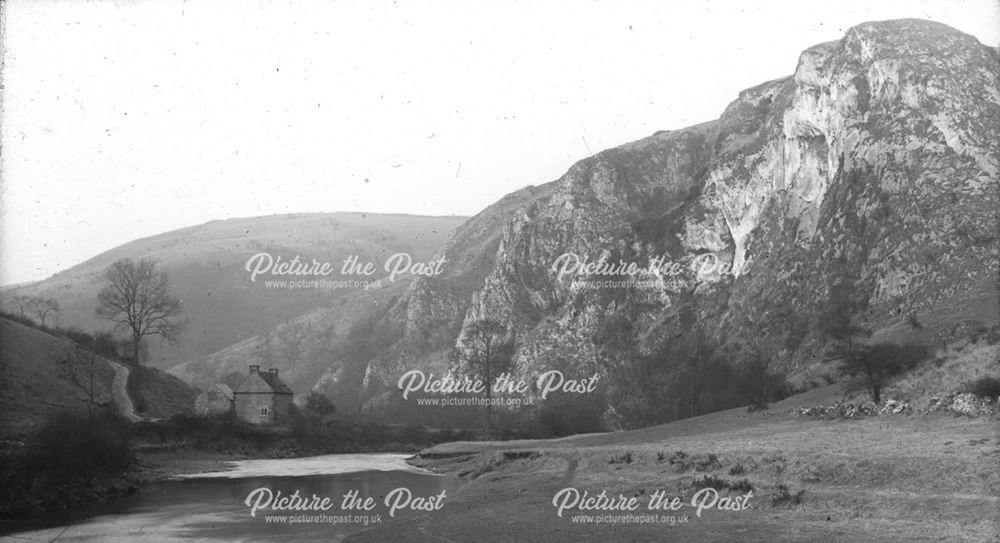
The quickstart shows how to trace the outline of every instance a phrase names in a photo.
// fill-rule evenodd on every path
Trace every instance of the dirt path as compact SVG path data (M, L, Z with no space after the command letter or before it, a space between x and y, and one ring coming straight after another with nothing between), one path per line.
M121 415L131 422L137 422L141 420L139 416L135 413L134 405L128 393L127 386L128 380L130 373L130 369L123 364L111 361L107 361L115 372L112 384L113 403L117 406Z

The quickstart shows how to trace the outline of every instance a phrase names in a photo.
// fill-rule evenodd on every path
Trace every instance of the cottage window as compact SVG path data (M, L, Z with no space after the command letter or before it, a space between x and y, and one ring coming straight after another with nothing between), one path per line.
M267 416L268 416L269 412L268 408L266 407L261 407L260 410L260 416L264 417Z

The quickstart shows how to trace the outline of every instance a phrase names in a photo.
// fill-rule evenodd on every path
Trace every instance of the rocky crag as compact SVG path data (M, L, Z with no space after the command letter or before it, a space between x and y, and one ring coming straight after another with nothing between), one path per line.
M602 362L601 330L612 317L626 321L630 341L646 352L684 332L682 313L691 312L714 345L733 353L756 349L775 367L793 374L815 363L823 343L813 325L836 284L849 283L868 309L857 317L877 333L889 334L913 314L925 335L949 339L968 328L996 323L1000 144L1000 58L995 50L947 26L917 19L867 23L851 28L842 39L809 48L801 54L794 75L744 90L716 121L662 133L581 159L558 181L513 193L459 227L441 251L449 263L446 274L418 279L387 317L405 330L401 339L369 362L364 380L376 409L406 369L448 370L450 352L471 324L484 318L501 322L515 348L516 371L531 375L549 368L609 372L624 361ZM553 264L565 253L615 263L676 262L678 266L638 278L646 282L620 288L585 288L580 274L563 273ZM716 257L718 266L697 265Z

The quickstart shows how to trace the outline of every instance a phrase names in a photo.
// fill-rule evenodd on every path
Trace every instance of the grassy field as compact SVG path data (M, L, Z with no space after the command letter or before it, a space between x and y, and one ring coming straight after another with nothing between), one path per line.
M857 420L822 420L777 413L790 408L831 403L844 394L839 384L786 399L762 414L731 410L631 432L586 435L553 440L481 443L462 442L439 445L423 452L414 462L431 469L459 473L469 482L438 511L424 513L356 536L349 541L731 541L997 541L1000 536L1000 428L996 417L970 419L948 415L881 416ZM735 485L744 479L752 486L751 509L744 511L706 511L699 519L690 507L669 515L690 514L689 522L675 524L581 524L573 521L571 510L559 519L551 499L563 487L639 497L643 514L650 494L662 489L687 501L713 474L717 485ZM740 496L745 491L723 490L722 495Z

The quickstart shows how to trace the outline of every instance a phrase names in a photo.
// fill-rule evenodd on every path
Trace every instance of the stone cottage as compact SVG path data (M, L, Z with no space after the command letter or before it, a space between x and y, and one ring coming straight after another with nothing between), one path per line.
M262 372L259 365L250 365L247 377L233 389L234 407L235 414L241 419L251 423L267 425L284 424L288 419L290 405L293 399L293 392L280 380L277 369L271 369L266 372Z
M195 401L195 413L202 414L226 413L234 410L234 402L233 391L228 385L219 383L213 385L207 390L200 394Z

